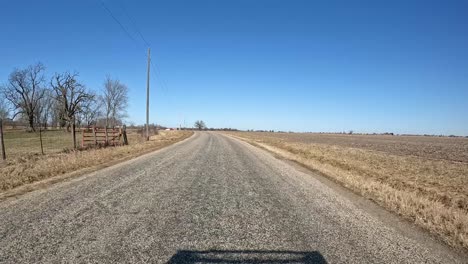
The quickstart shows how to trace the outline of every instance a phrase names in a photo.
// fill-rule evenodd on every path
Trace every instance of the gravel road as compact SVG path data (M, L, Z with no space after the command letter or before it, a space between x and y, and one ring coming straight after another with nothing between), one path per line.
M276 159L266 152L238 140L217 133L199 132L187 140L164 149L117 165L0 203L0 263L244 263L464 263L463 259L447 250L434 250L423 241L411 239L396 228L387 225L311 175L297 170L289 164Z

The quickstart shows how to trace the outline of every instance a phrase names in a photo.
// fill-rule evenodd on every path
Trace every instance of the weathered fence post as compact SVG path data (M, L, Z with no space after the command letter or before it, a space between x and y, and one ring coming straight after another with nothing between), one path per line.
M73 149L76 149L76 131L75 122L75 118L73 118L72 125L72 129L73 145Z
M3 119L0 119L0 146L2 153L2 159L5 160L6 160L6 155L4 142L3 131Z
M107 125L105 128L105 144L106 146L109 145L108 134Z
M96 128L94 125L92 128L94 139L94 143L96 147L98 145L96 133Z
M44 155L43 145L42 134L42 130L40 124L39 127L39 136L40 140L41 154Z
M123 130L122 130L124 145L128 145L128 141L126 131L126 125L123 125Z

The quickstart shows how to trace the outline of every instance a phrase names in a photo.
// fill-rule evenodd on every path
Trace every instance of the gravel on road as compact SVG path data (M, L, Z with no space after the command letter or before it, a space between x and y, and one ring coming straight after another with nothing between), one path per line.
M212 132L198 132L189 139L156 152L68 181L0 203L0 263L244 263L465 263L462 258L448 250L433 250L422 241L415 240L381 221L309 174L296 170L288 163L278 160L265 151L224 135Z

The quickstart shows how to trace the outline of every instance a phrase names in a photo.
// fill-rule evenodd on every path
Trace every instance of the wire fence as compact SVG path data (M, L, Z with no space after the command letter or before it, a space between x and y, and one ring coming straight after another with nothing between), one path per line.
M4 122L0 119L0 158L6 159L19 158L33 155L37 155L58 153L85 147L83 144L104 146L107 145L117 145L128 144L126 130L123 135L121 129L76 128L75 137L76 147L74 144L73 134L70 129L36 127L34 132L27 126L14 123L8 121ZM94 134L94 138L91 136L91 141L86 142L85 139Z
M65 130L57 129L46 129L38 128L35 132L22 129L4 129L3 134L4 147L6 155L9 158L19 157L27 155L44 154L48 154L62 152L70 149L74 149L72 133ZM81 136L81 131L77 130L75 134L77 141Z

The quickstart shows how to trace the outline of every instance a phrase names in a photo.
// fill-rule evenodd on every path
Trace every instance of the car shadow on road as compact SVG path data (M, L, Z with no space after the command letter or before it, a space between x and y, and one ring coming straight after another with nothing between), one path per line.
M292 263L323 264L327 263L323 256L317 251L285 251L263 250L210 250L202 251L180 250L166 263L171 264L180 264L203 263L263 263L267 264L272 263Z

